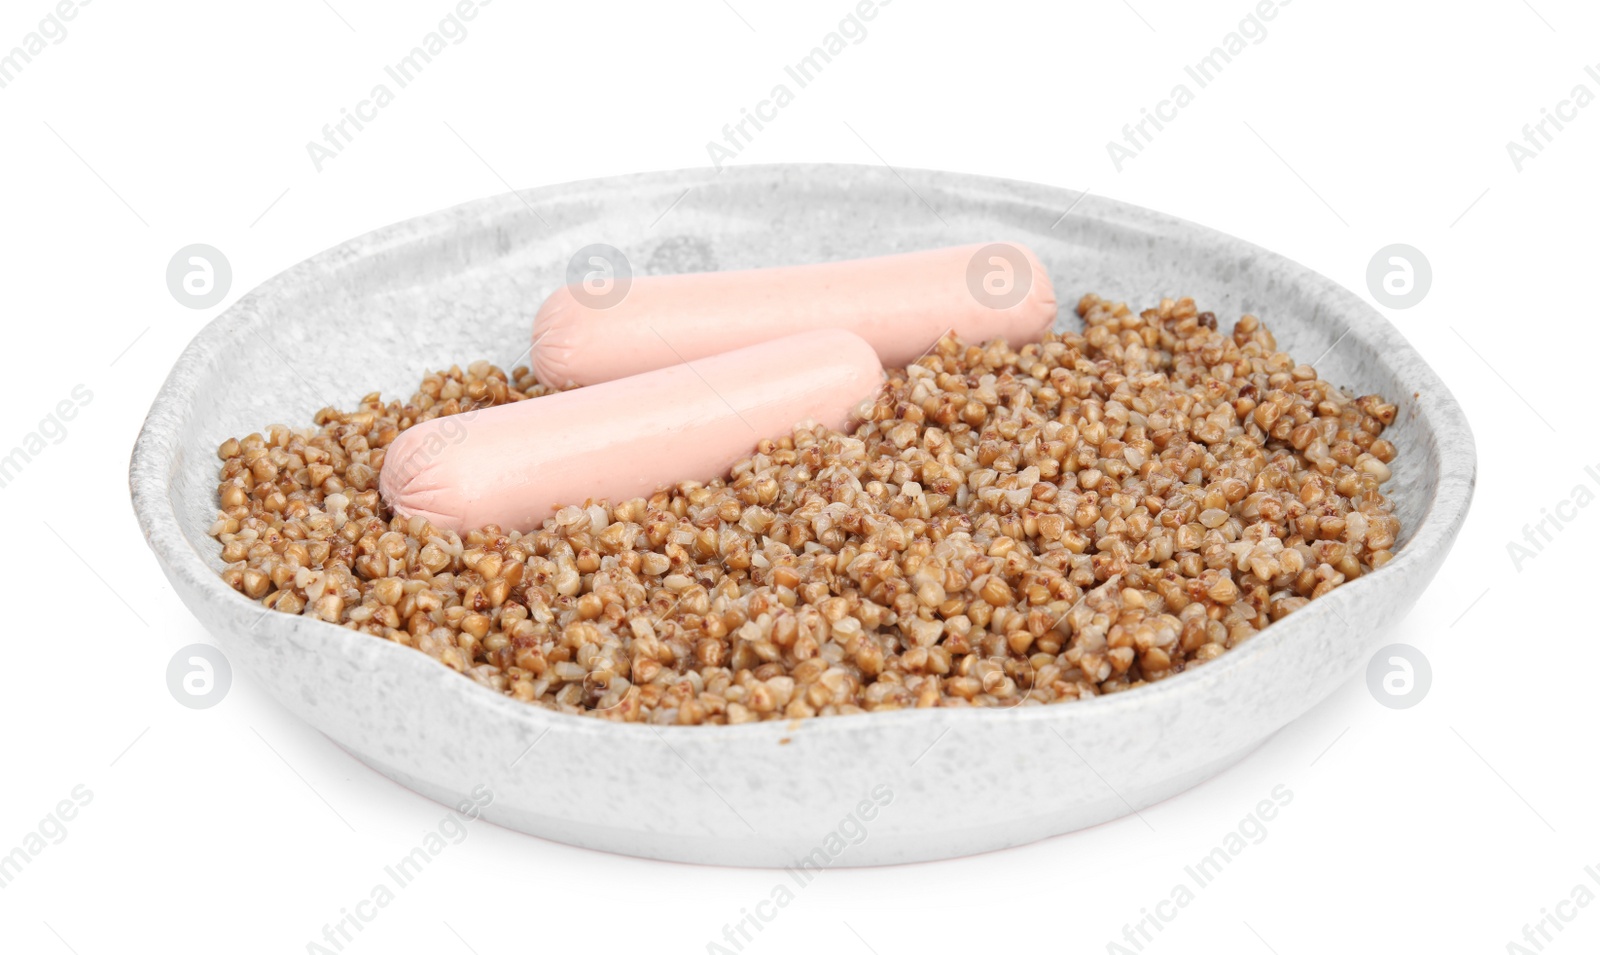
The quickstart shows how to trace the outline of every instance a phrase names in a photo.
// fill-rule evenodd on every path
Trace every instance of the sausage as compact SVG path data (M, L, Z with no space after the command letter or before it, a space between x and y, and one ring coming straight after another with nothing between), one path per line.
M379 477L380 495L401 516L421 516L438 527L464 532L494 523L506 530L533 531L559 507L603 498L615 503L652 494L659 487L687 480L706 481L721 476L762 439L781 437L808 420L840 431L849 426L862 402L875 397L885 377L874 350L858 336L836 329L799 334L589 387L430 420L403 431L387 449Z
M918 359L948 330L973 343L1002 337L1014 348L1040 339L1057 317L1056 297L1046 271L1032 251L1018 243L990 243L855 260L764 269L634 278L617 302L615 293L596 296L577 283L564 286L548 297L535 316L531 365L539 380L551 385L590 384L635 374L790 334L795 328L836 328L851 331L870 342L886 367L900 367Z

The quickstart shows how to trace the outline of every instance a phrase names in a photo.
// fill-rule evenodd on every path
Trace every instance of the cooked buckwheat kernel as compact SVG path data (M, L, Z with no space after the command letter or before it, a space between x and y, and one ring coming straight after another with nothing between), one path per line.
M499 694L565 712L657 724L735 723L923 707L1036 705L1128 690L1207 662L1317 597L1391 560L1401 529L1380 489L1398 453L1381 435L1398 410L1379 396L1350 397L1283 353L1262 323L1247 314L1226 334L1187 298L1140 312L1087 295L1077 306L1085 327L1014 351L998 340L979 347L947 337L911 367L896 370L853 434L806 427L763 441L722 480L683 483L631 501L572 502L530 534L490 526L461 535L390 513L375 489L386 446L416 422L548 394L523 367L508 374L484 362L429 375L405 403L366 395L353 412L322 408L312 428L273 427L220 445L219 515L213 526L229 585L278 612L307 615L416 649Z

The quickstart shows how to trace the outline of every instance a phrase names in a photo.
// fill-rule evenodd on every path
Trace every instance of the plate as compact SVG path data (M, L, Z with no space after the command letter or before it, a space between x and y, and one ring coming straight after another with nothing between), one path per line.
M187 347L156 398L132 454L132 499L147 540L173 586L241 672L265 685L283 705L375 770L442 804L491 793L484 817L505 827L575 845L666 860L770 867L891 864L964 855L1028 842L1111 820L1182 792L1228 767L1357 673L1437 572L1465 517L1474 485L1475 447L1465 416L1449 391L1394 327L1350 291L1267 250L1163 214L1047 186L947 173L836 165L784 165L662 172L561 185L498 196L390 226L321 254L264 283L203 329ZM1165 296L1191 295L1230 324L1241 312L1259 315L1289 353L1319 358L1320 374L1359 393L1381 393L1401 409L1387 436L1400 450L1387 486L1405 532L1391 563L1320 598L1213 662L1135 691L1064 704L995 710L923 710L733 726L655 727L560 714L500 696L409 648L309 619L267 612L221 582L219 549L205 532L216 517L217 445L275 422L301 426L323 405L349 406L369 391L408 396L427 369L488 357L505 368L524 361L533 311L564 280L571 255L594 242L621 248L637 274L731 269L840 259L999 239L1024 241L1041 256L1063 305L1059 328L1077 326L1071 304L1088 291L1146 308Z

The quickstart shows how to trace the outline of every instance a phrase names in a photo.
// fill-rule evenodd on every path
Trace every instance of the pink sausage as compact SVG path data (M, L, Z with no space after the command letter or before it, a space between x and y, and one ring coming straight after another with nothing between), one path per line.
M899 367L916 360L948 330L975 344L1001 337L1014 347L1039 340L1056 319L1057 303L1049 277L1034 252L1016 242L972 245L848 261L764 269L634 278L620 301L588 293L580 284L561 287L544 302L534 321L532 368L540 381L560 386L611 380L777 338L801 328L836 328L853 332L872 344L884 366Z
M399 515L421 516L437 526L462 532L495 523L507 530L532 531L561 506L602 499L618 503L684 480L705 481L721 476L763 438L786 436L795 426L809 420L839 431L848 428L861 401L875 397L885 375L871 346L849 332L822 329L585 388L428 421L405 430L388 448L379 477L380 494Z

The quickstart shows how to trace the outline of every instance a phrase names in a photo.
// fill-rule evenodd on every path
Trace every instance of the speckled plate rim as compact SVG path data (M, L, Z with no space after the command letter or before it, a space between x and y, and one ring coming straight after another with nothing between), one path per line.
M378 252L425 241L464 224L524 206L529 210L595 196L652 188L679 190L708 177L704 168L650 172L552 185L488 197L384 227L315 255L263 283L206 325L186 347L155 398L132 452L129 480L133 506L146 540L166 570L224 607L236 627L299 649L327 653L330 640L345 656L375 670L402 667L449 692L463 687L496 717L522 724L530 735L557 727L597 738L652 734L774 743L796 732L791 721L687 727L624 723L566 714L518 702L464 678L412 649L307 618L266 612L228 587L184 536L172 497L172 474L185 463L175 449L206 369L225 354L267 302L311 276L329 276ZM1364 343L1391 369L1403 361L1416 412L1433 433L1460 438L1435 443L1439 476L1419 524L1410 529L1390 564L1342 586L1208 664L1135 690L1061 705L998 708L918 709L803 721L807 736L856 732L868 725L941 725L954 721L1054 720L1063 725L1112 719L1130 708L1160 706L1180 696L1200 700L1220 685L1239 680L1263 657L1292 652L1295 633L1317 625L1327 612L1337 615L1450 546L1469 509L1476 478L1476 447L1464 412L1444 383L1393 325L1351 291L1285 257L1207 227L1122 202L1035 183L943 171L899 169L900 176L921 195L955 191L966 201L978 198L1045 208L1071 208L1065 219L1080 216L1236 256L1269 261L1297 284L1338 304L1337 312L1313 316ZM818 177L860 175L874 166L810 163L731 167L720 173L724 180L775 181L798 174Z

